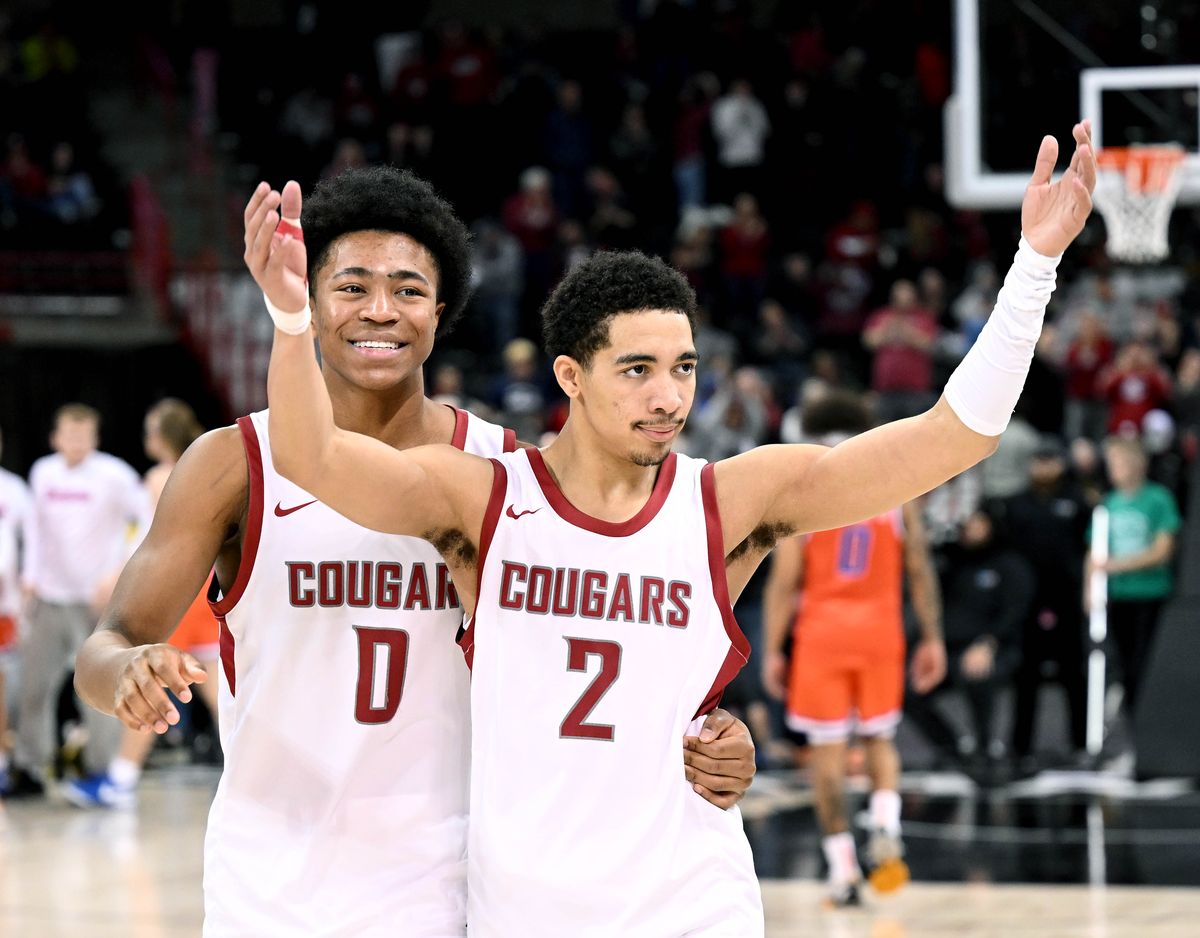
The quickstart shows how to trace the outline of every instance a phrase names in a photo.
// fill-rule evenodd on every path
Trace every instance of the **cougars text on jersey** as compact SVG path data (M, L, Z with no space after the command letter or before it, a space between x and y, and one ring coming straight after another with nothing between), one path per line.
M603 571L533 565L503 560L499 604L501 608L562 617L582 616L587 619L649 623L682 629L687 628L692 587L689 582L650 576L635 577L627 573L609 574Z
M447 567L439 562L430 573L425 563L410 563L406 571L402 564L394 562L350 561L286 561L290 605L297 608L318 607L342 607L417 610L443 610L457 608L460 604Z

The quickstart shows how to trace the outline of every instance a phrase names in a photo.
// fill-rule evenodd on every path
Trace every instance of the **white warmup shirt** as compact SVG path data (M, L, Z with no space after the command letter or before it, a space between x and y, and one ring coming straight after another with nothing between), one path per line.
M734 168L758 166L765 158L765 141L770 132L770 124L766 109L756 98L745 98L732 94L727 94L715 102L711 114L712 130L718 146L718 159L722 166Z
M31 502L28 486L19 476L6 470L0 469L0 617L15 618L21 609L21 592L19 554L28 524Z
M239 419L250 473L250 507L238 576L212 608L221 621L220 731L226 762L206 828L204 885L207 937L461 938L465 933L465 862L469 759L469 675L455 640L463 614L444 563L431 545L419 539L378 533L350 522L277 473L272 465L266 411ZM511 433L459 410L454 444L477 455L498 455L515 444Z
M469 926L471 938L679 938L683 936L762 937L764 926L759 887L739 810L722 811L696 794L680 769L682 738L698 729L750 652L729 604L722 539L711 466L683 455L671 455L661 467L652 497L635 517L622 524L599 521L574 508L559 491L536 449L500 456L480 546L480 596L476 613L461 641L472 669L472 770L469 843Z
M29 477L33 503L25 562L25 577L31 581L39 599L52 603L67 604L90 603L101 581L119 571L129 554L134 538L148 526L151 510L140 477L127 463L107 453L94 452L72 468L58 453L42 457L34 463Z

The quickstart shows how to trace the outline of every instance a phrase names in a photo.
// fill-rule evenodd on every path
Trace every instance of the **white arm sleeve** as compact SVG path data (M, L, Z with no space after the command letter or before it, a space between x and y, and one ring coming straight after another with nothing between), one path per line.
M944 392L947 402L965 426L983 435L998 436L1004 432L1022 391L1041 330L1045 309L1055 286L1056 270L1062 255L1051 258L1038 254L1022 236L1012 265L1000 290L994 310L973 346L948 380Z

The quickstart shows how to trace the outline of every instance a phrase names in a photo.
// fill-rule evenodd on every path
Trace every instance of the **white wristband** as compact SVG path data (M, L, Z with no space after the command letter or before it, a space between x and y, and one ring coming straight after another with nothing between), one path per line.
M1022 236L1011 268L998 295L994 310L973 346L946 383L944 395L951 409L968 428L986 436L999 436L1006 428L1023 389L1040 333L1046 306L1054 289L1056 270L1061 258L1040 256Z
M304 332L309 328L311 321L311 309L308 303L298 312L285 312L274 306L264 291L263 298L267 309L277 329L289 335L298 335Z

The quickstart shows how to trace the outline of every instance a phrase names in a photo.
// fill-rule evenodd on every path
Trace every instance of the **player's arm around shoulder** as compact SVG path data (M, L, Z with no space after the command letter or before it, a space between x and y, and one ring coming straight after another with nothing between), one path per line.
M372 437L337 429L316 473L296 481L327 505L358 524L382 532L437 540L431 534L453 529L468 532L473 538L481 528L495 473L489 460L442 443L399 450Z
M189 683L204 679L204 671L192 657L165 643L204 585L222 549L239 536L248 501L248 471L239 429L228 427L206 433L188 449L166 483L150 529L121 574L95 633L86 640L77 657L75 683L80 695L93 708L116 715L132 728L165 730L174 711L161 688L167 685L186 701Z

